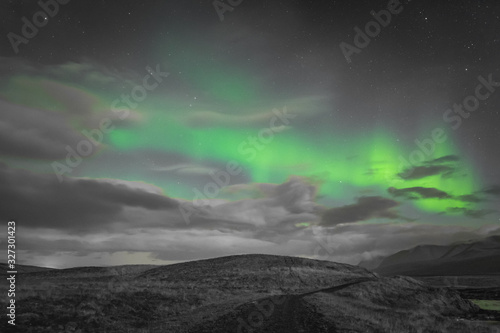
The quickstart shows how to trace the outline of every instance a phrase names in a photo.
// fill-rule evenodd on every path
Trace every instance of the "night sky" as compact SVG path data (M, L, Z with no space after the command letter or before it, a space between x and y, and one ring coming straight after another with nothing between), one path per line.
M354 264L421 244L447 244L500 234L500 3L496 0L474 1L297 1L234 0L132 1L78 0L6 1L1 1L0 84L0 218L5 224L0 242L6 244L7 220L17 221L17 263L56 267L129 264L162 264L234 254L263 253L318 258Z

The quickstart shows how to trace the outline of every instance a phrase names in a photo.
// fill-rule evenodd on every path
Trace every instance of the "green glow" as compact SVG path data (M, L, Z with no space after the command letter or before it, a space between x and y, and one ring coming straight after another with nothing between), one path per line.
M203 128L191 128L178 119L168 115L162 115L160 111L151 111L148 118L140 128L115 130L110 136L110 142L114 147L124 150L155 149L186 154L194 161L201 164L207 161L216 161L223 164L230 160L237 160L250 175L252 183L281 183L291 175L297 175L322 179L322 186L319 194L340 200L346 197L345 186L360 188L375 187L385 195L388 187L393 186L397 188L418 187L433 187L447 192L453 196L471 194L478 185L478 181L470 173L472 169L468 161L460 161L460 168L469 171L466 176L457 175L448 179L439 175L416 179L401 179L396 175L403 171L400 156L408 160L411 153L419 148L415 145L401 143L386 128L380 128L356 137L351 134L339 132L335 135L322 133L315 134L315 143L312 143L310 134L293 129L274 134L273 140L267 144L261 143L261 151L249 144L249 136L256 137L261 129L256 127L244 129L219 127ZM449 207L470 208L472 204L453 199L428 198L412 202L420 209L431 212L440 212ZM436 145L435 153L431 156L427 156L427 160L460 153L450 139ZM256 154L242 153L237 149L242 145ZM175 194L187 193L178 189Z
M458 168L451 178L436 175L418 179L402 179L397 174L403 171L401 159L411 160L412 153L420 149L413 141L400 141L393 131L383 126L375 126L362 132L353 133L340 127L301 128L300 116L293 120L290 127L285 130L274 134L272 142L266 143L260 142L261 149L250 145L250 137L256 137L265 128L254 125L222 125L212 124L208 127L190 125L186 120L195 112L201 112L208 108L195 105L192 109L183 97L151 95L134 111L140 118L134 119L128 127L118 126L103 138L109 150L130 153L144 150L174 153L184 156L192 163L198 165L215 164L224 165L231 160L237 160L252 183L282 183L292 175L308 177L318 180L321 184L318 195L340 202L352 199L367 189L376 190L378 195L389 196L386 189L393 187L400 189L415 187L435 188L450 194L453 198L441 199L433 198L410 201L417 209L429 212L442 212L451 207L474 209L478 204L455 200L458 196L470 194L482 186L481 181L474 172L475 166L455 145L450 132L444 142L435 144L435 152L425 158L430 160L449 155L460 155L462 160L452 165ZM206 92L211 97L232 107L226 109L238 114L249 114L256 109L244 103L265 98L259 92L258 85L249 73L225 65L208 63L201 55L189 52L172 60L183 70L190 84ZM114 92L105 93L68 84L36 78L19 76L11 78L2 91L2 96L13 103L50 110L62 113L68 113L69 121L77 132L85 127L80 118L69 112L67 103L48 91L47 84L58 84L77 93L90 101L91 112L96 116L109 109L110 103L120 95ZM91 177L103 177L152 183L164 189L166 195L188 199L192 198L194 185L180 182L175 174L151 176L142 170L130 170L123 166L123 170L93 169ZM429 124L420 131L420 139L429 138ZM230 193L221 192L221 197L232 198ZM288 105L288 109L293 112L293 105ZM223 112L219 110L208 110L212 112Z
M58 101L56 97L50 95L44 86L44 82L51 82L41 78L36 78L18 75L10 79L2 90L1 96L13 104L22 105L27 107L34 108L56 111L60 112L64 110L64 104Z
M228 61L216 61L214 57L207 56L207 52L220 52L209 45L204 45L206 51L203 53L199 53L200 45L191 46L185 43L185 41L171 41L168 46L168 51L164 51L165 47L163 43L159 43L160 47L159 52L161 58L168 54L168 62L164 65L171 68L174 67L182 74L182 77L187 79L191 88L205 92L209 97L217 101L231 106L230 112L240 112L242 104L252 103L263 97L259 95L260 86L258 81L255 77L255 72L251 69L233 65ZM178 52L172 52L169 50L183 50Z

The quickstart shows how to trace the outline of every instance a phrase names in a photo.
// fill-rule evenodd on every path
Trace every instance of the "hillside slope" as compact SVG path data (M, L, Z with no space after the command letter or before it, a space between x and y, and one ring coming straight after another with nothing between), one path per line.
M162 266L133 266L106 268L86 267L27 273L20 276L16 300L19 304L16 329L20 332L139 332L143 329L149 332L181 332L185 333L220 332L417 332L417 328L427 332L495 332L494 327L484 323L469 320L481 312L478 307L451 290L432 287L408 277L381 277L365 269L345 264L291 257L264 255L241 255ZM7 306L2 299L0 306Z
M441 275L481 275L500 274L500 265L496 264L500 261L500 236L491 236L480 241L464 243L459 243L445 246L429 245L423 245L407 250L401 251L383 259L374 271L383 275L394 275L398 274L403 275L418 276Z

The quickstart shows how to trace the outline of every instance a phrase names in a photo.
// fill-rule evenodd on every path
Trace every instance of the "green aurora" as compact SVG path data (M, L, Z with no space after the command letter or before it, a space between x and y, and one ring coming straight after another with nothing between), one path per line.
M356 188L360 190L370 188L384 194L389 187L403 188L422 187L443 190L450 194L451 198L425 198L413 201L417 208L430 212L441 212L450 207L474 209L478 204L455 199L473 192L482 186L480 177L474 174L472 162L462 158L455 172L461 176L445 177L439 174L416 179L405 179L399 176L406 168L401 159L409 160L412 152L417 151L428 160L451 155L460 155L460 151L453 142L453 133L446 130L444 142L435 143L435 152L427 157L414 142L400 142L392 131L380 124L370 131L354 135L341 128L331 128L313 133L301 124L300 113L287 128L274 134L265 144L252 145L248 137L257 137L259 132L265 128L261 124L241 124L231 126L224 124L214 124L207 126L189 123L189 116L201 110L189 107L181 100L156 95L150 97L133 110L141 116L140 121L124 125L116 122L116 127L105 139L106 147L99 153L117 152L125 154L145 150L183 154L195 164L202 165L208 163L224 164L236 160L251 183L281 183L293 175L306 177L320 184L319 196L334 201L346 199L345 190ZM244 76L229 72L220 74L216 69L212 68L201 75L196 69L188 76L194 80L194 86L203 87L211 82L220 82L215 86L211 86L210 94L222 101L230 103L244 103L256 98L254 83L245 81ZM64 112L66 106L58 98L46 93L47 79L13 76L3 91L3 96L13 103L34 107L35 105L54 112ZM141 181L157 185L169 196L189 200L194 196L192 184L179 183L171 177L152 178L138 170L102 170L88 174L79 174L84 177L101 178L119 177L126 180ZM96 102L92 107L96 117L111 104L116 93L106 95L80 85L56 82L90 97ZM74 114L71 120L76 132L87 129ZM421 138L429 138L433 126L421 132ZM233 199L230 194L221 191L220 198ZM288 111L294 115L294 105L286 105Z

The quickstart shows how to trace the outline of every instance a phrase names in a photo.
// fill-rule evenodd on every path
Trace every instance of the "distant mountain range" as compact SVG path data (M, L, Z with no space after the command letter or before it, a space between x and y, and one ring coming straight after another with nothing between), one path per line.
M370 269L382 275L436 276L449 275L459 276L464 275L483 275L500 274L500 236L492 236L482 240L458 243L440 246L438 245L421 245L407 250L401 251L384 258L376 258L371 261L364 261L359 263L360 266Z

